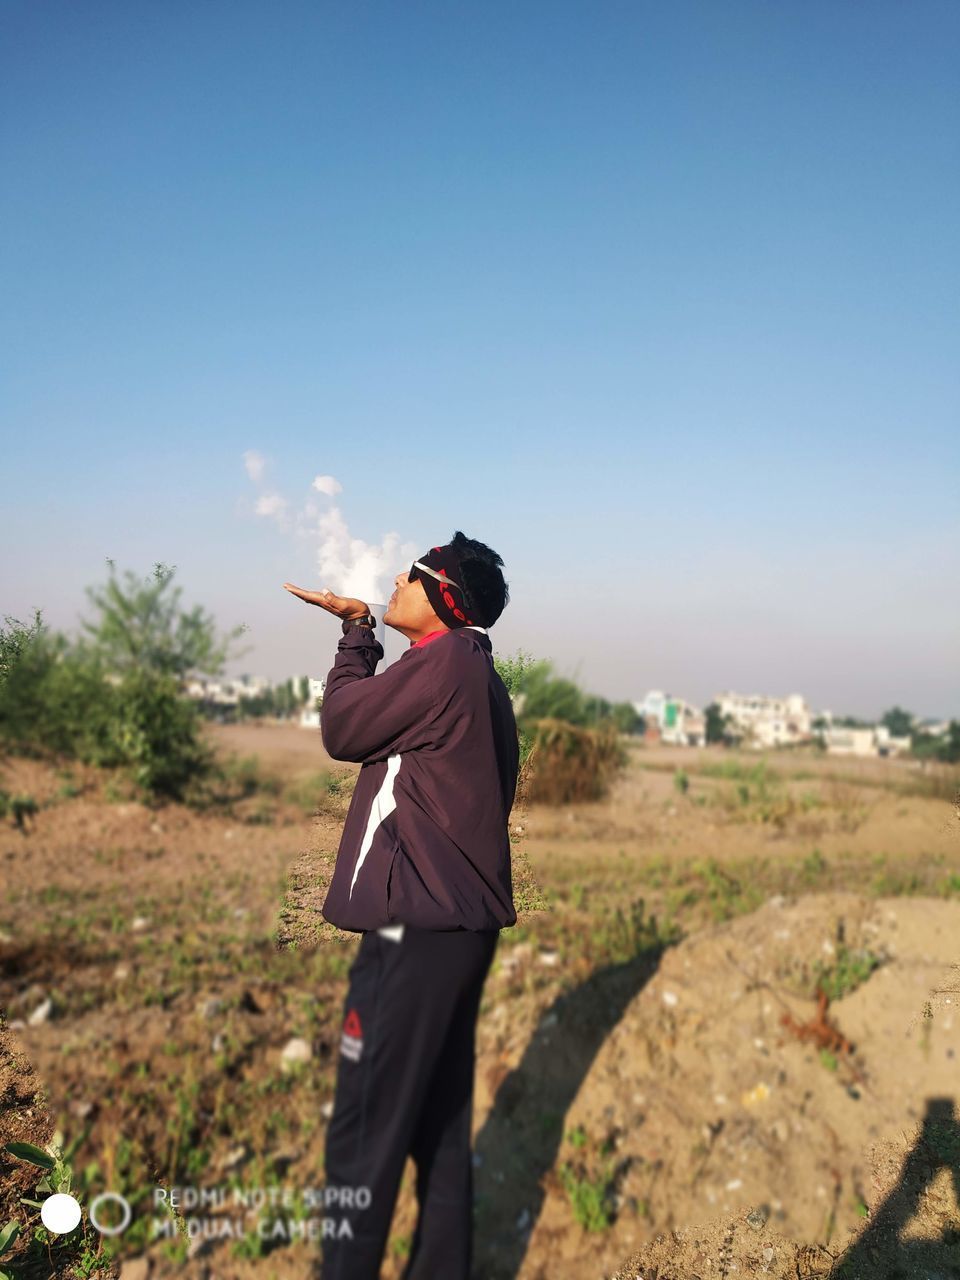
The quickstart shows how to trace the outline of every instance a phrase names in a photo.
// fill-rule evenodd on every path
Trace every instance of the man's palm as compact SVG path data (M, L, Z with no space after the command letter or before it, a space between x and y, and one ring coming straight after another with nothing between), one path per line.
M369 612L369 608L365 602L355 598L338 596L328 590L314 592L297 587L290 583L283 583L284 588L308 603L324 608L342 619L347 619L361 616Z

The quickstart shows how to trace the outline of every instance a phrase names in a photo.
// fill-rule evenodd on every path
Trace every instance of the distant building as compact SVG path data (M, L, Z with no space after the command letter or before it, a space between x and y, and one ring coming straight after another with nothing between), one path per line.
M831 726L823 731L823 737L829 754L868 757L878 757L895 756L909 751L911 747L911 740L910 736L894 737L884 725L866 727L854 728L842 726Z
M318 729L320 725L320 715L318 707L318 699L321 703L326 680L308 677L309 694L308 699L301 712L298 725L305 728Z
M926 734L937 737L945 736L949 733L950 727L950 720L944 720L928 719L921 721L914 720L913 728L917 733Z
M642 701L632 703L634 708L645 720L647 727L645 738L656 738L665 743L676 745L703 746L706 739L706 726L705 717L701 710L686 701L659 690L649 691Z
M759 749L795 744L812 739L813 714L801 694L793 694L780 698L753 694L743 695L728 691L717 696L714 700L719 707L721 715L730 717L730 722L740 736L743 746Z
M233 721L237 713L241 698L252 699L261 696L275 687L266 677L245 674L238 677L213 678L200 675L189 678L184 685L185 694L201 704L204 714L222 721Z

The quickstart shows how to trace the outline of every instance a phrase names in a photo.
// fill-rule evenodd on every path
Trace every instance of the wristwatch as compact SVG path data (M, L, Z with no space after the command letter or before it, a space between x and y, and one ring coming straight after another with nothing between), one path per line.
M344 635L348 634L349 630L359 626L365 626L375 629L377 625L377 619L370 613L355 618L343 621L342 626L342 631Z

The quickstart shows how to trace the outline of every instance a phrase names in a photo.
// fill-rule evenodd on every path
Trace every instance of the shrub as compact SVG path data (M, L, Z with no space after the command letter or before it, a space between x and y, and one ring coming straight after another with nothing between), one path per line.
M528 792L530 800L559 805L571 801L600 799L607 793L611 780L628 758L615 726L608 723L596 729L582 728L554 718L543 718L537 725L530 761L533 770Z
M92 638L73 641L38 627L37 633L0 633L0 739L17 754L42 757L70 756L101 767L122 766L146 796L180 799L214 767L214 753L200 737L198 706L184 694L183 683L188 671L220 672L234 630L223 644L214 635L213 621L198 608L186 614L178 609L179 588L164 598L173 572L157 564L153 583L137 584L132 574L126 591L118 584L111 567L110 583L101 594L88 590L101 612L97 623L83 623Z

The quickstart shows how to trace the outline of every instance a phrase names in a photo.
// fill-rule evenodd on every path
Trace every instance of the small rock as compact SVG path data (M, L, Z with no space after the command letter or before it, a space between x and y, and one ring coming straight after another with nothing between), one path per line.
M752 1210L746 1217L746 1223L753 1229L758 1231L762 1229L769 1217L769 1209L765 1206L758 1206Z
M325 1119L329 1120L333 1116L334 1105L333 1101L327 1101L321 1106L320 1110L321 1116Z
M288 1071L293 1064L308 1062L313 1056L313 1051L309 1042L299 1037L293 1037L287 1043L281 1053L281 1068Z
M142 916L136 916L131 923L131 930L136 931L141 931L146 928L149 923L149 919Z
M124 981L129 975L130 971L128 966L121 963L116 966L113 976L116 981Z
M538 957L539 963L549 966L556 966L559 961L559 953L555 950L541 950Z
M225 1037L222 1033L217 1033L213 1038L211 1044L211 1051L215 1053L221 1053L225 1047L226 1042Z
M247 1159L248 1153L247 1148L245 1144L241 1144L229 1150L222 1158L220 1162L220 1166L221 1170L228 1171L237 1167Z
M663 1002L669 1006L676 1006L678 1002L678 997L674 992L668 991L664 991L662 996Z
M28 1021L30 1026L35 1026L44 1024L49 1021L53 1008L52 998L48 997L29 1015Z

